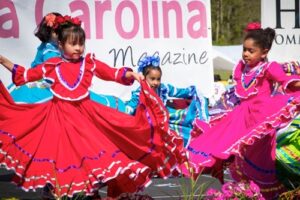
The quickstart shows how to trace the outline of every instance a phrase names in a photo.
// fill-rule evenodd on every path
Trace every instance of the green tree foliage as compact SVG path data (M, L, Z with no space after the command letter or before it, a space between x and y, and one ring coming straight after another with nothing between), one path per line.
M252 22L256 21L260 22L261 16L261 0L211 0L211 11L212 33L212 37L213 45L228 45L241 44L243 33L243 31L246 26L248 22Z

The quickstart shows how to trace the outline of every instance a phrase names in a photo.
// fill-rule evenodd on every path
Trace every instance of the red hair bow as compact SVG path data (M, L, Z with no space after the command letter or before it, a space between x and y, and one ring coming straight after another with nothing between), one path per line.
M76 25L80 26L81 25L81 21L78 17L72 18L71 16L67 15L63 16L60 16L56 17L56 24L54 25L57 25L53 28L57 28L60 25L67 24L69 24L67 23Z
M258 22L250 22L252 23L248 23L246 29L245 27L245 32L249 32L248 31L261 29L261 24Z

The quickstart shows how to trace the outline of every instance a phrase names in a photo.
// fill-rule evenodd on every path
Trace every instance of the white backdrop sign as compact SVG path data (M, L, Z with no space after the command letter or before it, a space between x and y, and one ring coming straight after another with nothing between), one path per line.
M300 53L300 0L262 0L262 23L263 27L268 27L275 28L276 32L275 43L274 41L273 46L269 56L270 59L275 60L282 62L289 61L300 61L299 51Z
M61 0L0 0L0 52L14 62L22 65L29 66L35 55L36 49L40 42L33 34L37 25L44 15L54 11L62 14L80 18L87 36L86 53L90 52L95 53L96 58L114 67L128 66L136 70L138 60L143 56L158 53L161 58L161 65L163 72L162 81L180 87L195 85L204 93L208 95L212 91L213 83L212 50L211 33L210 0L168 0L163 1L157 0ZM133 87L121 86L117 83L94 80L92 89L99 93L115 95L126 98L130 96L130 91L137 86L137 82ZM1 80L7 85L11 82L11 76L5 69L1 68L0 75Z

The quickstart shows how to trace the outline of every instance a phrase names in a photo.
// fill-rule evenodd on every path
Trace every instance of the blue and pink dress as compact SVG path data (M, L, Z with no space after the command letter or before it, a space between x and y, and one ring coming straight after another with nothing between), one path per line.
M196 119L207 122L209 121L208 110L208 102L207 98L202 95L199 91L197 91L195 86L191 86L186 88L177 88L169 84L164 84L162 83L155 91L160 98L167 109L169 113L169 124L171 129L175 131L183 138L185 147L189 142L194 130L194 122ZM125 107L126 113L134 114L139 103L139 97L141 88L140 87L135 90L132 93L131 99L125 102ZM185 108L178 109L175 105L173 107L172 104L167 102L171 101L175 101L178 99L183 99L191 101L185 106Z

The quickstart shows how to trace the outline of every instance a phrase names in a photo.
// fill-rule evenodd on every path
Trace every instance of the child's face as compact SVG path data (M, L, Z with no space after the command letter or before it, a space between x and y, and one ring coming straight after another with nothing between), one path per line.
M84 53L85 45L78 42L77 43L73 41L68 39L64 45L63 46L60 42L60 48L61 48L63 52L63 56L68 59L71 60L75 60L73 61L79 60L82 54Z
M161 72L159 70L151 69L148 74L147 74L145 78L147 82L150 86L151 88L156 89L160 86L161 82Z
M263 49L256 45L254 40L250 38L246 40L245 40L243 44L243 51L242 55L243 59L247 65L248 64L251 68L252 67L256 66L259 62L266 58L268 51L267 49Z

